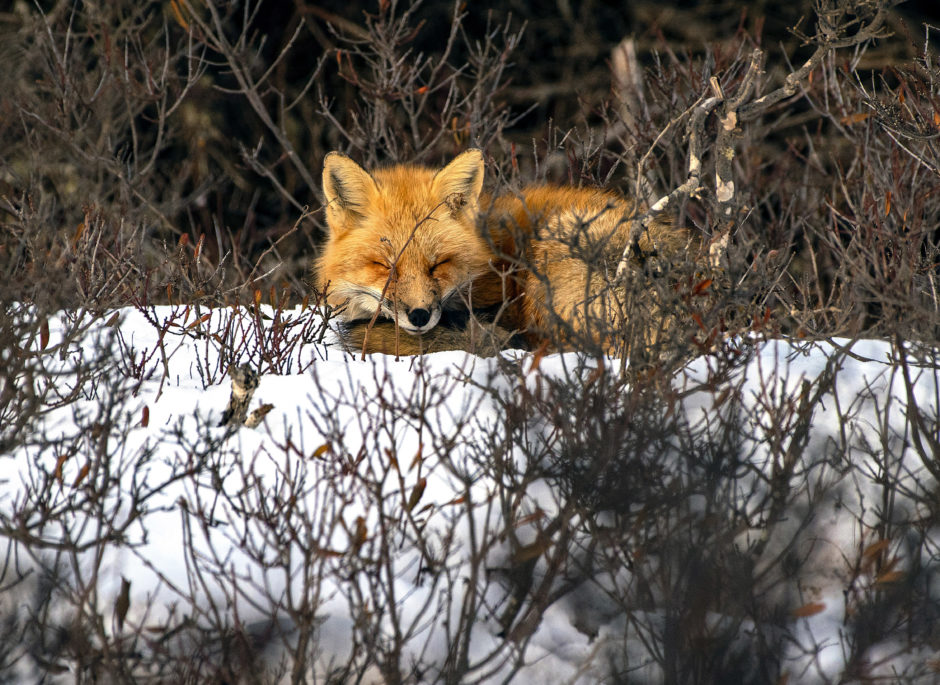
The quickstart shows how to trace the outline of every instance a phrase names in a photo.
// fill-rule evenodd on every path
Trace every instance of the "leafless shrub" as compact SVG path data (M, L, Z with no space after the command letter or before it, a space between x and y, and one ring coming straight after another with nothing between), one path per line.
M297 4L285 19L258 3L19 4L4 18L0 175L0 550L0 679L126 682L480 682L526 678L545 656L544 626L568 627L573 679L624 682L927 680L936 675L937 381L937 66L929 41L914 55L882 52L898 16L887 3L820 1L778 50L736 18L697 22L717 41L684 49L664 24L638 36L611 77L604 60L625 35L580 19L606 11L597 3L560 4L562 17L485 15L459 4L382 2L368 15L343 6ZM512 354L443 369L433 360L340 362L318 293L305 296L305 271L319 231L317 176L324 152L343 148L364 164L414 161L435 165L471 144L486 149L490 189L510 192L534 180L612 187L642 202L634 227L665 211L697 238L686 254L600 264L629 316L615 335L621 364L607 362L596 338L567 335L568 355ZM260 373L273 409L257 432L217 426L228 395L226 372L243 363ZM203 394L195 413L173 411L174 393L189 385ZM797 378L787 363L814 351L826 362ZM281 392L288 375L306 379L299 397ZM623 14L652 17L649 4L633 3Z

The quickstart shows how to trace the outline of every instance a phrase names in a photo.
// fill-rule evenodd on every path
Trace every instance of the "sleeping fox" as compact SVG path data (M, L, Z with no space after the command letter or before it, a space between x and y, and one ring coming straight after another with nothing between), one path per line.
M367 352L411 354L448 349L495 349L510 345L560 349L588 338L611 350L615 344L606 339L625 322L624 307L612 285L617 265L629 242L629 222L635 211L634 203L614 193L597 189L538 185L495 197L483 193L484 161L481 150L469 149L438 170L414 165L397 165L368 172L346 156L335 151L326 157L322 173L329 237L314 265L314 283L344 320L347 342ZM634 247L637 256L678 253L689 243L687 231L655 221Z

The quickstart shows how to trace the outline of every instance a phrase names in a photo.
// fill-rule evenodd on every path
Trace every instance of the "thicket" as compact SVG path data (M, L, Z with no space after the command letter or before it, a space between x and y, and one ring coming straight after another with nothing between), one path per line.
M778 681L794 615L813 609L791 581L820 560L801 548L823 508L838 506L863 451L878 463L878 506L856 512L860 543L847 568L846 670L833 680L865 680L898 653L921 654L895 679L931 678L939 604L935 586L938 412L916 399L917 368L932 373L939 336L940 74L935 10L872 0L819 0L779 11L773 3L721 8L708 4L561 2L551 9L521 1L494 10L457 2L379 2L363 10L350 3L70 2L12 3L0 22L0 461L29 458L31 481L11 477L2 484L0 535L7 552L1 572L0 676L65 673L80 680L312 681L470 682L508 663L522 669L529 633L550 608L576 595L615 606L625 616L624 643L596 655L610 682ZM636 324L616 333L633 355L665 312L669 325L654 350L607 374L583 366L529 389L531 367L503 358L501 382L483 390L506 419L483 440L456 444L457 430L414 419L415 398L387 394L362 435L390 434L397 422L421 423L427 449L453 477L493 482L493 511L472 550L459 550L444 533L429 558L469 557L477 586L441 567L433 582L465 606L444 608L453 651L444 662L408 662L423 625L443 620L432 605L406 626L395 622L395 545L426 543L407 503L382 501L379 474L364 472L343 496L368 502L390 523L387 534L369 537L369 554L324 555L333 509L321 502L278 508L304 499L306 480L298 475L280 491L220 492L232 512L264 512L244 520L261 538L289 546L305 536L312 572L298 597L270 596L255 608L269 619L248 628L193 589L163 628L102 618L92 554L120 544L155 496L178 481L209 482L240 457L235 446L208 430L169 436L201 458L133 491L130 518L113 488L147 464L147 454L122 451L132 424L124 409L145 380L171 383L165 341L199 334L206 353L198 371L206 388L221 383L230 364L248 363L260 373L309 372L330 317L309 285L309 262L324 234L318 171L325 153L340 149L367 167L392 162L442 163L472 144L485 151L490 189L543 181L615 187L692 229L703 247L682 264L632 269L620 287ZM813 417L832 403L841 357L798 390L766 387L756 415L743 408L744 381L735 375L755 341L781 336L804 341L837 338L845 356L860 338L889 339L907 423L897 436L876 393L838 409L848 426L873 402L881 446L843 434L821 453L808 436ZM355 581L353 651L348 661L317 670L318 583L338 572ZM77 356L73 348L120 306L150 313L161 343L141 352L115 334ZM330 419L349 400L324 389L312 411L331 440L330 466L342 471L363 461ZM685 416L675 370L693 357L710 361L693 388L715 396L715 419L699 423ZM497 614L505 641L490 654L469 656L472 630L496 590L508 597ZM550 515L536 508L529 492L547 482L555 495ZM46 417L75 406L73 431L52 431ZM199 580L223 570L190 550ZM770 444L771 467L755 467L751 444ZM65 463L92 467L63 488ZM741 551L741 531L761 531L758 542ZM73 530L68 520L78 514L99 525ZM153 316L157 303L178 307L170 319ZM525 525L539 529L534 543L515 538ZM76 408L89 398L100 398L94 416ZM637 672L636 639L647 648ZM284 314L301 303L300 320Z

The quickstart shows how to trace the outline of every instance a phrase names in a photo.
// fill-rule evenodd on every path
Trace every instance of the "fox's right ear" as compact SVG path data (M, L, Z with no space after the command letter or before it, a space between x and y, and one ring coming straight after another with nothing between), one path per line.
M363 217L365 209L378 191L377 185L373 177L349 157L339 152L329 152L324 161L322 184L327 203L326 208L327 220L331 230L335 231L350 227Z
M471 148L460 154L436 174L432 182L432 192L449 206L452 212L457 213L477 207L483 184L485 167L482 151L475 148Z

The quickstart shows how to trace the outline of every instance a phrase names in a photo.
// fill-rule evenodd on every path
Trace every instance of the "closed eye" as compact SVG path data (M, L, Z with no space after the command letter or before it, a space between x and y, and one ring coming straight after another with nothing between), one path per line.
M389 265L384 262L376 260L372 260L372 264L380 267L387 270L389 269Z
M439 267L449 264L452 260L448 258L439 261L429 268L429 273L433 275L435 271Z

